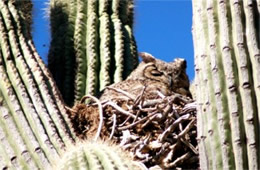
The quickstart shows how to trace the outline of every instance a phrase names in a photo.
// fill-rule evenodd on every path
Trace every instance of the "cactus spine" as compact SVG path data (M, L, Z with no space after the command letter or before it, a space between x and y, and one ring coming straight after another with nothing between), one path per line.
M78 101L86 94L96 95L108 85L114 82L118 82L124 79L135 67L138 63L135 40L134 40L132 27L133 23L133 1L107 0L70 0L65 1L61 0L51 0L50 4L52 33L52 41L49 56L49 67L62 93L67 104L72 105L74 101ZM74 92L70 91L74 89Z
M259 28L257 24L259 19L259 1L235 1L193 0L193 35L195 51L195 64L196 76L195 80L196 86L196 97L198 104L198 132L200 159L200 165L202 169L259 169L260 158L259 151L259 134L260 84L259 39Z
M0 78L0 132L1 140L0 153L1 157L0 162L0 168L11 168L41 169L50 167L53 162L63 153L66 146L74 142L74 135L68 122L65 108L54 82L50 76L49 72L36 52L31 39L29 21L30 17L23 15L25 11L21 9L22 5L13 0L0 1ZM31 3L29 0L25 3Z

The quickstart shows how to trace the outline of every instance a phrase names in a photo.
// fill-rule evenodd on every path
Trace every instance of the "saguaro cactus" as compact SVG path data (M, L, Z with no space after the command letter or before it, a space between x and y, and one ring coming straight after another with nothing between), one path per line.
M195 51L196 89L197 93L196 95L198 106L198 132L200 159L200 165L202 169L259 169L260 158L259 145L260 130L259 132L260 117L259 113L260 107L260 74L259 23L260 1L240 0L193 0L193 34Z
M1 140L0 151L0 169L12 168L25 169L37 169L48 168L64 151L66 146L74 142L75 136L68 122L65 108L60 96L58 90L47 69L35 50L30 34L29 24L30 15L24 15L23 5L13 0L0 1L0 92L0 136ZM27 1L23 3L26 3L30 6L31 2ZM29 9L26 13L31 14Z
M52 34L52 41L49 56L49 67L67 104L71 105L74 101L80 100L86 94L96 95L100 91L106 86L114 82L118 82L122 80L134 69L138 62L137 57L136 46L134 38L132 34L133 14L133 0L126 1L116 0L66 0L50 0Z

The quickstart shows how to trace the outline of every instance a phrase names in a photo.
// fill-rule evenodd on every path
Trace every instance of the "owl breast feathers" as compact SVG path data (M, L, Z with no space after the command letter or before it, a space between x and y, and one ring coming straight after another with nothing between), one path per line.
M166 96L170 95L175 92L186 96L191 97L189 90L189 81L188 77L186 73L186 60L178 58L172 62L168 63L161 60L157 59L150 54L146 53L139 53L143 61L139 64L137 68L127 77L127 79L121 82L113 84L107 87L103 92L100 97L101 101L111 100L121 98L130 98L134 99L144 91L152 98L156 98L160 93Z

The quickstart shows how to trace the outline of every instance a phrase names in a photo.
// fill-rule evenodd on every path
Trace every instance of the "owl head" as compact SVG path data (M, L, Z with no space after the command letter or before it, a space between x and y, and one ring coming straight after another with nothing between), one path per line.
M127 79L136 80L141 80L149 82L158 82L163 83L170 88L172 87L172 83L173 83L171 75L169 75L164 69L163 70L161 65L166 62L160 61L147 53L140 53L139 55L141 56L142 60L142 61L134 71L129 75Z
M142 52L138 55L142 58L142 62L141 62L136 70L132 72L128 78L132 79L149 78L155 80L162 81L166 83L168 82L168 84L173 92L174 92L191 97L191 94L189 90L189 79L186 73L186 70L187 64L185 59L178 58L174 59L174 61L168 63L156 58L150 54L145 52Z

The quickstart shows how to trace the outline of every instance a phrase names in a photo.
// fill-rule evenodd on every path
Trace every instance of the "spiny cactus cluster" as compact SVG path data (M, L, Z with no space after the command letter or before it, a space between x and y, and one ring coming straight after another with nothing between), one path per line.
M75 146L68 148L68 150L56 164L53 169L59 169L63 170L70 169L79 169L94 170L98 169L111 170L127 170L132 169L139 170L146 169L141 165L143 164L132 161L130 154L126 151L124 151L118 146L111 144L106 143L99 141L85 141L87 142L80 143Z
M66 103L72 105L74 101L78 101L86 94L96 95L106 86L112 83L121 81L134 69L138 62L135 42L132 29L133 25L133 0L126 1L116 0L65 0L50 0L50 14L52 30L52 39L49 57L49 68L53 75L63 96Z
M193 13L194 17L193 26L193 36L195 48L196 81L198 120L198 137L200 157L200 165L202 169L260 169L260 160L259 144L260 135L259 131L260 127L260 117L259 113L260 107L260 55L259 42L259 1L250 1L248 0L240 1L193 0Z

